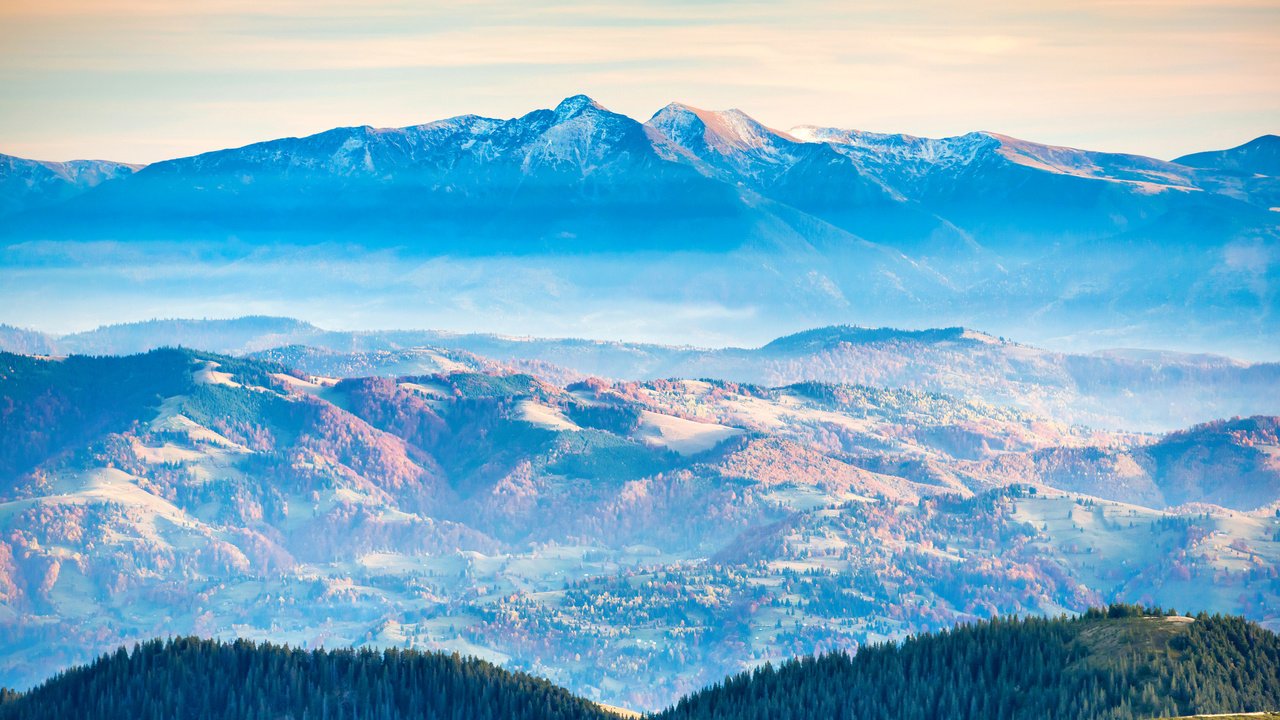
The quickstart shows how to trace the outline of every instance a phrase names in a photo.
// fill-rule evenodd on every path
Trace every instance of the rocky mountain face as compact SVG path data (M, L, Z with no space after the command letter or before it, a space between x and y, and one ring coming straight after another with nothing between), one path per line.
M1277 623L1272 575L1280 559L1280 485L1274 416L1224 421L1162 436L1094 430L1019 410L935 393L820 382L772 386L705 380L611 381L589 378L560 385L477 356L436 351L440 371L396 377L331 377L264 361L169 348L126 357L0 355L0 684L22 686L120 642L173 633L264 638L311 646L351 644L458 650L546 676L594 699L647 709L767 659L840 649L1002 613L1051 613L1119 600L1233 611L1270 625Z

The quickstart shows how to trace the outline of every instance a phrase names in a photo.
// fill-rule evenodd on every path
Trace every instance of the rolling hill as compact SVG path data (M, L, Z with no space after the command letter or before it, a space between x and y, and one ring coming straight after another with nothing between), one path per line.
M406 651L297 650L275 645L179 638L145 643L104 656L85 666L69 669L22 696L0 699L0 718L120 718L181 717L202 720L236 717L246 720L286 717L344 718L378 720L431 717L463 717L479 720L608 720L618 717L545 681L524 674L510 673L483 661L441 654Z
M766 665L691 694L654 717L735 720L742 718L878 717L915 718L1109 718L1123 720L1168 714L1215 713L1212 717L1257 717L1280 704L1280 642L1276 635L1235 617L1202 614L1190 617L1116 604L1075 618L994 620L911 638L902 643L870 645L851 655L831 654ZM19 720L46 718L188 717L193 718L342 717L392 720L421 717L511 718L515 719L574 718L605 720L622 714L592 704L546 682L521 673L509 673L483 661L409 650L300 650L276 645L177 638L118 649L84 666L69 669L24 694L0 690L0 718Z
M1018 410L936 393L812 382L778 386L699 380L608 381L590 378L562 385L506 368L458 368L392 378L320 376L273 362L166 348L133 357L0 357L0 684L21 687L124 642L175 633L307 644L455 650L548 677L586 698L654 710L731 672L816 651L845 650L1006 613L1053 613L1121 600L1239 613L1272 627L1278 622L1272 570L1280 563L1277 468L1257 459L1274 448L1274 417L1222 422L1160 437L1079 427ZM1155 457L1164 495L1141 497L1138 482L1098 458Z
M1079 618L1007 620L958 628L952 632L915 638L901 644L865 648L852 657L837 655L799 660L741 675L685 699L657 717L710 719L819 717L972 718L1130 718L1272 710L1280 705L1280 647L1276 635L1231 617L1145 614L1140 609L1114 605L1105 612L1094 610Z
M403 375L455 370L520 369L565 384L591 376L630 380L704 377L773 386L813 381L910 389L972 398L995 405L1015 407L1060 421L1113 429L1165 432L1217 418L1275 413L1280 406L1280 366L1272 362L1251 363L1216 355L1120 350L1086 354L1058 353L961 327L908 330L840 325L817 328L778 338L757 348L717 348L427 331L329 331L298 320L258 316L224 320L162 320L111 326L60 336L0 327L0 349L23 353L70 354L129 354L175 345L228 354L247 354L315 374L342 377Z

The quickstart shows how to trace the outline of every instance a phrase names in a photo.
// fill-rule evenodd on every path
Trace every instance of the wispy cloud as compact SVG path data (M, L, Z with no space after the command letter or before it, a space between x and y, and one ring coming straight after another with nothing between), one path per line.
M777 127L809 122L940 135L984 127L1051 141L1164 155L1237 142L1280 126L1280 1L1053 0L1033 5L1007 0L965 4L937 0L846 2L567 2L534 4L501 0L454 4L383 0L358 3L335 0L43 0L0 1L0 151L148 160L346 123L409 124L469 110L508 117L584 89L624 112L644 117L670 99L742 108Z

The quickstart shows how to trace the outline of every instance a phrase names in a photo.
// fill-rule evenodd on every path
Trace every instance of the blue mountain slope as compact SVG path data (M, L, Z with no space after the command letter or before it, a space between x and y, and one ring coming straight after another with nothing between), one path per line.
M1271 134L1262 136L1242 145L1226 150L1197 153L1177 158L1174 162L1187 166L1200 169L1206 178L1206 185L1210 185L1218 192L1245 199L1267 209L1280 207L1280 136Z
M217 239L350 241L436 253L543 252L688 248L723 250L771 240L779 216L767 203L784 205L856 236L926 257L982 259L981 249L1016 258L1035 257L1058 243L1127 233L1187 207L1248 215L1244 204L1270 208L1268 184L1237 176L1244 162L1256 172L1269 172L1274 143L1265 138L1224 153L1196 155L1202 168L1141 157L1041 145L986 132L938 140L806 126L787 134L765 127L738 110L715 112L672 103L644 124L607 110L585 96L574 96L551 108L508 120L463 116L403 129L340 128L302 138L288 138L152 164L132 177L126 165L98 173L99 179L120 178L83 195L46 193L58 207L13 218L9 237ZM29 208L8 185L4 194L7 213ZM50 174L47 165L13 159Z
M1269 198L1237 179L1216 172L1134 155L1097 152L1043 145L985 132L940 139L868 133L828 128L802 127L793 131L797 136L831 145L886 185L894 187L963 230L982 245L1005 257L1034 258L1061 244L1131 233L1173 214L1240 215L1263 225L1270 219L1257 214L1257 208L1268 208ZM1194 227L1167 227L1162 230L1170 240L1218 243L1227 238L1200 235Z
M1278 337L1272 287L1280 286L1280 187L1265 158L1274 138L1181 162L1036 144L985 131L940 140L813 127L774 131L737 110L714 112L672 103L643 124L578 95L510 120L465 116L404 128L343 127L307 137L281 139L133 168L118 165L70 182L71 169L21 160L9 164L46 179L2 184L1 267L29 267L52 273L50 254L30 252L31 240L141 242L128 251L164 270L173 256L239 260L324 245L316 271L327 272L331 262L368 262L370 249L402 263L395 278L420 278L420 263L442 258L468 263L461 272L431 275L434 303L459 298L439 313L505 313L614 319L587 332L612 337L615 323L650 323L668 307L697 308L685 338L714 333L727 339L749 323L757 337L802 325L844 323L980 325L1042 341L1065 337L1074 344L1083 331L1109 334L1105 344L1148 344L1175 331L1192 342L1253 356ZM259 281L232 268L171 283L189 298L208 280L223 297L261 292ZM303 274L271 289L282 297L270 310L287 313L308 290ZM74 269L79 253L72 248L57 257ZM421 294L394 301L421 305ZM39 281L45 296L55 281ZM113 277L100 286L122 287Z
M970 254L977 248L957 229L883 178L868 170L827 142L806 142L790 134L768 128L738 110L710 111L672 102L645 123L670 139L687 153L684 158L707 175L747 187L775 201L811 215L862 238L891 245L905 251L933 256L944 253Z
M1218 170L1255 175L1280 176L1280 135L1268 134L1236 147L1224 150L1195 153L1176 158L1174 162L1188 167Z
M32 209L50 206L74 197L104 182L130 176L142 166L98 160L76 160L65 162L36 161L0 154L0 217Z
M404 247L425 253L526 252L677 248L694 237L721 248L736 245L752 234L753 210L740 202L735 189L703 177L693 169L660 157L648 132L640 124L577 95L556 107L506 121L468 116L401 129L341 128L303 138L290 138L158 163L129 179L60 207L58 215L27 216L20 232L83 235L87 232L149 238L216 239L232 236L250 240L338 240Z

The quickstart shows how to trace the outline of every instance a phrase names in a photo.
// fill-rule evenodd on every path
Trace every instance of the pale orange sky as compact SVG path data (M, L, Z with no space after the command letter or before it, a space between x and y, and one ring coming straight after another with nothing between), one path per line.
M774 127L814 124L936 136L986 129L1044 142L1169 157L1197 150L1234 146L1280 126L1280 0L1130 2L940 2L672 2L660 3L483 1L463 4L372 0L360 4L327 0L0 0L0 152L44 159L91 157L144 162L344 125L405 126L466 112L509 118L583 91L613 109L643 120L671 99L714 109L737 107Z

